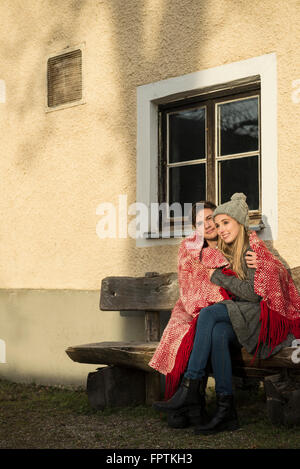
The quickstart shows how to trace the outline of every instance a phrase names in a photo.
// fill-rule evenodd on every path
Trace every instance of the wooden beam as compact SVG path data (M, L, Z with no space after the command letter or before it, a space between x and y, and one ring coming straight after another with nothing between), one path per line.
M149 373L145 373L145 382L146 380L145 392L146 396L145 397L145 401L147 405L151 405L153 402L158 401L163 397L162 395L160 379L160 374L156 371L157 372Z
M148 342L155 342L160 340L160 318L159 311L145 311L145 340ZM147 272L146 275L147 278L151 278L156 277L159 275L157 272Z
M159 312L145 312L145 340L148 342L155 342L159 341L160 337L160 323Z
M67 354L74 362L96 364L125 366L140 369L149 372L155 372L148 364L156 349L158 342L148 342L144 343L132 342L102 342L69 347L66 351ZM268 370L272 371L277 369L286 368L300 371L300 363L292 363L291 356L295 348L287 347L282 349L276 354L265 360L257 360L253 361L253 357L244 348L232 355L233 367L237 369L246 368L249 370L248 376L256 369Z
M148 311L171 311L179 297L179 291L177 273L168 273L160 274L151 272L142 277L107 277L102 280L100 298L100 309L106 311L139 311L143 312ZM291 271L292 276L298 289L300 289L300 267L294 267Z
M174 306L179 296L177 273L167 273L150 277L108 277L102 280L100 299L100 309L107 311L161 311L170 311Z
M280 351L266 359L257 359L253 360L253 356L251 355L243 348L239 351L233 353L232 358L234 364L237 365L241 364L242 366L252 368L250 367L257 368L265 369L272 368L283 368L300 369L300 363L294 363L291 358L293 353L296 349L292 347L283 347Z
M258 368L253 366L249 367L245 366L236 366L234 362L233 365L232 372L233 376L240 377L257 378L262 379L267 376L273 375L279 372L279 368ZM300 374L300 369L299 372Z
M86 344L69 347L66 351L67 355L75 362L92 364L113 365L131 367L143 370L148 372L152 372L156 371L149 367L148 363L152 357L159 342L149 342L145 343L131 342L102 342L100 343L96 343Z

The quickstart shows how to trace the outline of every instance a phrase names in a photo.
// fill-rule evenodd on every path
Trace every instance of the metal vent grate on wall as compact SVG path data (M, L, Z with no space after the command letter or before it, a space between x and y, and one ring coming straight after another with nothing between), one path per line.
M48 59L47 66L47 85L48 97L47 101L48 107L54 107L73 102L78 101L82 99L82 50L74 50Z

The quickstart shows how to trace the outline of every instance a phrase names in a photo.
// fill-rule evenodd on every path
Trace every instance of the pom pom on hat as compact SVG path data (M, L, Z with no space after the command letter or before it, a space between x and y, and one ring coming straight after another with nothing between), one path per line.
M245 194L241 193L235 193L231 196L231 200L233 200L240 199L245 201L245 203L247 198Z
M248 212L249 210L246 201L247 198L245 194L241 193L236 193L231 196L230 201L220 205L216 208L213 214L213 218L219 214L226 214L230 216L240 223L240 224L244 225L247 230L249 227L249 219Z

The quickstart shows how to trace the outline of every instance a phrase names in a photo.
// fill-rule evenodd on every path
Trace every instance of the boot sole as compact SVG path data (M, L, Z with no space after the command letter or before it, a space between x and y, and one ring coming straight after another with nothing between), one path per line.
M212 429L210 429L204 430L206 429L200 430L196 428L195 427L194 434L202 434L204 435L213 434L225 431L234 431L239 429L240 427L237 421L232 421Z
M182 416L181 414L176 416L179 417L179 418L171 420L172 418L172 414L168 414L168 418L167 422L169 427L172 428L186 428L190 426L189 419L183 414Z
M198 405L193 407L189 407L186 411L186 409L182 409L176 410L172 413L171 412L167 413L168 422L168 426L172 428L186 428L190 426L194 427L204 425L208 423L209 419L208 415L204 414L203 410Z
M168 413L173 412L175 411L179 413L183 413L188 412L191 408L196 410L197 409L201 408L200 407L198 404L192 405L188 405L183 407L175 408L164 408L153 404L152 406L156 411Z

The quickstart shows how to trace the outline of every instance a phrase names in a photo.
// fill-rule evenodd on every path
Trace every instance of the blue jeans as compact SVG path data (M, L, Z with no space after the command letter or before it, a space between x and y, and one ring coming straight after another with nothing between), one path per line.
M232 368L230 352L230 346L234 345L239 346L238 340L234 331L225 304L216 304L203 308L200 312L198 317L194 341L193 349L189 359L188 365L184 376L193 379L198 379L203 377L206 373L206 368L210 355L215 383L216 393L229 395L233 395L232 382Z

